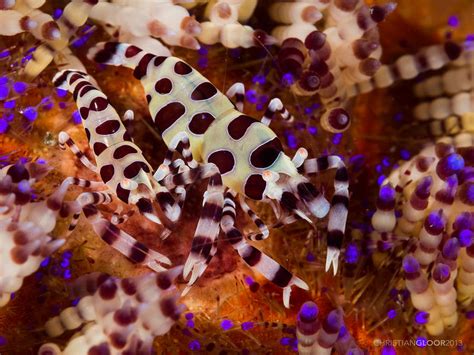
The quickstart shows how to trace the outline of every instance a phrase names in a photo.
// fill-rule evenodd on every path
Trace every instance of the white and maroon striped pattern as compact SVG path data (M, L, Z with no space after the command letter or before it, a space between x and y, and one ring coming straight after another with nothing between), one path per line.
M55 85L70 91L76 100L90 146L95 155L97 166L93 171L98 171L103 181L116 195L123 202L136 204L142 214L151 220L157 223L161 222L154 209L152 201L156 200L167 216L171 221L175 221L180 213L180 208L174 200L168 190L155 183L151 177L151 170L149 164L143 156L139 147L134 144L115 110L110 104L106 96L91 83L85 74L75 71L67 70L57 74L54 79ZM66 133L60 133L60 143L69 145L74 152L83 162L85 157ZM140 192L136 189L140 184L147 187L147 193ZM88 160L84 162L86 166L92 165Z
M340 157L336 156L328 156L324 157L306 160L298 171L305 174L311 174L316 173L330 169L336 169L336 173L334 183L334 187L335 191L332 199L329 213L328 232L327 241L328 249L326 261L326 271L328 271L332 264L334 273L337 274L338 264L338 259L343 242L347 217L349 209L349 179L346 167Z
M15 292L22 286L24 278L38 270L42 261L53 253L64 244L64 239L53 239L50 234L55 227L58 219L67 217L72 209L71 203L63 201L64 193L53 194L54 204L40 196L34 198L32 185L44 177L50 170L46 165L35 162L19 163L3 167L0 171L0 234L2 238L0 245L0 255L2 256L0 272L0 308L8 303L11 298L11 294ZM68 183L82 184L83 182L76 179L70 179Z
M154 338L168 332L186 307L177 303L179 292L174 284L176 278L183 269L179 267L158 274L150 273L135 277L121 279L101 273L94 273L85 275L74 281L70 287L71 291L71 297L79 298L77 305L63 310L60 315L46 321L45 328L49 336L56 337L67 331L76 330L75 334L67 343L62 351L60 347L53 343L43 344L38 353L42 355L77 354L116 354L124 352L131 354L150 354L154 352L153 344ZM89 324L77 331L85 323Z
M353 97L361 93L366 93L378 88L383 88L391 86L395 81L412 79L420 74L427 71L440 69L449 63L459 58L462 53L463 48L452 41L448 41L442 45L435 45L424 48L414 55L407 54L399 58L392 65L382 65L372 78L366 81L358 83L348 89L347 96Z
M204 272L217 250L216 244L216 240L219 235L220 229L220 223L222 215L224 200L224 187L222 184L222 179L217 171L210 177L207 190L204 197L202 211L193 239L190 254L187 259L184 266L183 275L186 279L191 272L187 288L183 291L183 295L187 293L189 289Z
M238 105L234 104L198 72L178 58L157 56L143 51L135 46L122 43L104 43L89 51L89 57L100 63L118 66L123 65L134 70L134 75L143 85L154 125L169 148L164 164L155 172L155 179L170 190L182 188L199 180L209 178L217 173L222 177L223 185L231 191L254 200L278 201L286 215L281 220L284 224L299 218L314 223L309 217L323 218L329 213L329 228L327 269L332 264L337 272L337 261L344 234L348 204L348 180L347 171L341 159L334 157L320 159L320 169L312 169L310 160L304 169L301 165L307 155L300 151L293 162L284 152L282 145L275 133L268 126L275 113L279 112L284 120L292 120L291 116L279 99L272 99L263 118L259 121L242 113L245 89L241 82L232 86L226 94L236 97ZM256 256L263 261L258 266L265 275L285 288L285 300L288 305L289 291L288 283L294 278L288 272L275 276L278 271L278 264L250 248L245 248L239 244L238 251L241 256L250 260L250 264L257 263ZM214 237L204 240L199 232L185 271L186 275L193 270L192 283L204 270L213 251ZM335 193L331 207L321 192L300 173L315 173L328 169L336 169ZM243 208L255 222L261 231L254 239L264 239L268 234L268 227L243 204ZM172 155L180 144L185 162L172 162ZM343 114L335 113L336 122ZM204 210L200 222L207 218Z
M293 275L285 268L273 259L251 245L247 243L242 234L235 226L235 218L236 214L234 197L229 192L225 195L223 214L221 224L222 229L226 235L226 239L240 255L247 265L254 269L263 275L269 280L283 289L283 300L285 307L289 308L290 295L292 286L296 286L303 289L308 290L308 286L304 281Z

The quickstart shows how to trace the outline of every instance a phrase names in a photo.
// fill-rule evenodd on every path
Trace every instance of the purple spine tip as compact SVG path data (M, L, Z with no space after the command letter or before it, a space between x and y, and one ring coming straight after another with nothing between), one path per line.
M432 180L433 181L431 176L426 176L419 182L416 188L415 193L418 198L422 199L426 199L430 196L430 192L432 184Z
M459 232L458 237L460 244L463 247L468 247L472 245L474 241L474 232L468 229L464 229Z
M429 319L429 313L422 311L420 311L416 313L415 318L415 322L422 325L427 323Z
M450 276L450 269L447 265L443 264L439 264L437 265L436 265L433 271L433 279L438 283L444 283L449 280Z
M442 253L443 257L449 260L456 260L458 256L460 247L458 240L456 238L452 238L447 241L443 247Z
M332 334L339 332L340 329L342 325L342 320L340 312L337 310L332 310L328 315L324 324L324 329L329 333L334 333Z
M299 314L300 321L301 320L305 322L310 322L315 321L317 317L319 312L317 305L313 302L309 301L302 305Z
M419 271L420 267L418 260L413 256L411 255L407 255L403 260L403 268L406 273L415 273Z
M474 216L473 216L468 212L464 212L460 214L459 214L456 219L453 225L453 228L457 230L465 229L469 229L474 230Z
M443 231L444 227L444 223L445 223L442 217L442 213L441 211L437 212L432 212L425 220L424 226L427 232L432 235L438 235Z
M443 179L445 179L454 174L456 174L461 171L464 167L464 160L462 156L458 154L449 154L441 159L438 163L436 169L439 176Z
M379 196L376 203L378 209L385 210L392 210L395 206L395 191L391 185L387 184L381 187L379 191Z

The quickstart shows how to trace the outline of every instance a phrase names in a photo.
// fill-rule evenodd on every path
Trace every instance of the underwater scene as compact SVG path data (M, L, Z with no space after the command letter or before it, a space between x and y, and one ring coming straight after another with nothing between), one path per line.
M343 354L474 354L474 0L0 0L0 355L295 354L318 355Z

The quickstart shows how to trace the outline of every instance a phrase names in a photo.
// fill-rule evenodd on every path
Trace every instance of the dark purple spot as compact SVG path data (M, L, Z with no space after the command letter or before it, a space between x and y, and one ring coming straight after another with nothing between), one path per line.
M94 154L97 156L99 156L107 147L104 143L100 142L95 142L93 146Z
M157 56L154 61L154 66L158 67L159 66L168 58L165 56Z
M85 107L81 107L79 110L80 116L81 116L83 120L87 120L89 112L89 109Z
M105 98L101 97L97 97L90 102L89 109L92 111L101 111L105 110L108 106L109 105L109 101Z
M252 165L257 168L267 168L272 165L276 161L283 149L280 140L276 137L273 139L263 144L258 147L251 153L250 160Z
M215 118L214 116L209 113L205 112L201 113L198 113L193 116L188 126L190 131L195 134L200 135L204 134L207 130L210 125L214 122Z
M117 186L116 191L117 197L124 202L128 203L129 196L130 194L130 190L128 189L122 188L121 184L119 183Z
M133 147L128 145L124 145L119 147L114 151L113 155L114 159L120 159L124 157L129 154L137 153L137 150Z
M235 164L235 160L232 153L230 151L226 150L219 150L212 153L208 156L208 162L213 163L217 166L221 174L223 175L230 171L234 168Z
M85 133L88 141L90 142L91 135L89 129L87 128L85 128Z
M134 74L133 72L134 77L140 80L141 79L146 75L149 62L155 57L154 55L147 53L149 54L145 54L139 62L139 63L134 70Z
M202 100L206 100L212 97L217 94L217 89L209 82L204 82L197 86L193 91L191 95L191 99L197 101Z
M186 110L183 104L176 102L172 102L161 108L157 113L155 117L154 122L160 134L161 134L174 124L177 120L183 116Z
M72 84L76 81L83 78L84 77L77 73L76 73L72 75L69 80L69 83Z
M103 166L100 170L100 174L102 179L104 183L106 183L111 180L114 174L114 166L111 164L110 164Z
M120 129L120 122L116 120L108 120L96 127L96 133L102 135L109 135L113 134Z
M91 85L89 85L85 86L79 93L79 96L82 97L86 94L91 91L96 90L96 88L95 87Z
M78 83L75 87L73 93L73 98L76 102L79 95L78 95L80 90L84 87L90 84L88 82L84 80L84 81Z
M180 75L184 75L188 74L192 72L192 68L187 64L181 61L179 61L175 64L174 69L175 73L179 74Z
M265 181L260 174L254 174L249 176L245 184L244 189L245 195L250 198L256 200L261 200L266 186L266 182Z
M133 45L130 45L127 49L125 53L125 57L128 58L132 57L136 55L142 51L141 49Z
M133 178L139 173L143 166L143 162L135 161L125 168L123 172L125 177L130 179Z
M158 80L155 85L155 89L157 93L162 94L166 94L170 93L173 87L171 80L168 79L168 78L165 78Z
M233 139L238 140L242 138L245 134L250 125L255 124L253 123L258 123L258 121L251 117L244 115L240 115L240 116L234 119L230 122L228 127L228 131L230 135Z

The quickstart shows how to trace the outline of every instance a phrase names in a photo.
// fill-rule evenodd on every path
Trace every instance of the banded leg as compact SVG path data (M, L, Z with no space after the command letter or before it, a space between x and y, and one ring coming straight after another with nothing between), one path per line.
M267 109L264 114L264 115L260 121L268 127L271 123L274 117L277 112L280 114L284 121L288 123L293 122L294 118L285 107L279 98L273 98L268 105Z
M117 226L107 220L98 209L97 205L110 202L112 198L111 194L99 192L88 192L80 194L76 200L78 204L91 224L95 232L99 235L102 240L128 258L134 263L144 265L158 272L165 270L159 263L170 265L171 261L165 256L155 251L149 249L148 247L117 227Z
M224 188L221 177L219 173L216 173L210 178L207 190L204 195L203 205L200 218L198 223L192 243L191 251L184 266L183 277L186 279L191 271L191 275L186 288L183 292L183 295L187 293L191 287L195 282L204 272L217 250L216 241L220 231L220 224L224 201Z
M235 95L235 101L236 99L235 105L238 111L243 112L244 107L245 93L245 87L243 83L239 82L238 82L236 83L235 83L227 90L226 95L229 99L232 99Z
M246 242L241 232L235 226L235 202L231 193L226 193L221 223L221 227L225 234L226 238L231 244L248 266L256 270L269 280L278 286L283 288L283 302L286 308L289 308L289 303L291 291L291 287L294 285L303 289L308 290L308 286L304 281L293 275L289 271L274 260L256 248Z
M170 173L170 165L172 164L174 152L179 151L183 157L186 164L191 168L195 168L199 165L193 158L188 135L183 131L175 135L171 141L169 145L163 162L158 168L154 175L155 180L160 181L166 176Z
M79 199L81 196L81 200L90 201L95 205L107 204L112 202L112 197L110 194L102 192L85 192L80 195L73 204L72 210L73 208L74 213L69 225L68 230L65 236L66 238L73 232L77 225L82 211L83 207Z
M85 155L79 148L75 143L68 133L61 131L58 137L58 141L60 149L65 150L65 146L67 145L70 149L81 162L85 166L89 169L97 173L97 168Z
M334 187L335 191L330 205L328 225L327 250L327 254L325 270L328 271L333 264L333 273L337 274L338 264L338 260L344 237L345 230L348 212L349 200L349 182L348 173L344 163L338 156L333 155L324 157L310 159L305 161L299 169L299 173L308 174L318 173L330 169L337 169L334 182Z
M65 178L57 190L47 198L47 205L50 209L58 211L60 210L63 204L64 197L68 189L72 185L82 187L91 188L95 189L101 187L106 187L103 182L96 181L92 181L84 179L72 177Z
M269 230L265 223L261 220L257 214L251 209L245 201L245 198L241 195L239 195L239 203L243 211L249 216L260 231L260 233L253 233L248 235L249 240L258 241L268 238L269 234Z
M307 216L303 210L304 206L298 199L295 194L290 191L285 191L276 183L280 178L280 174L276 172L268 170L264 170L262 174L262 178L266 181L267 185L264 193L266 197L279 201L280 206L284 212L289 212L297 216L302 219L306 220L309 224L313 224L312 223L311 219Z
M215 164L209 163L204 164L200 164L195 168L191 168L182 172L178 172L177 174L170 174L165 177L161 182L164 186L170 190L172 190L180 186L185 186L193 183L199 180L208 178L220 172L219 171Z

